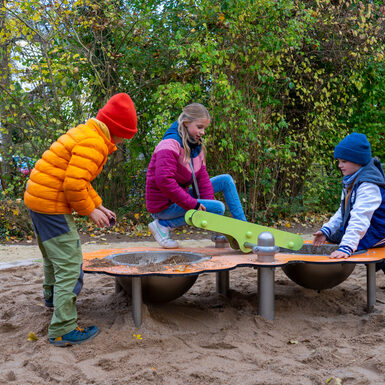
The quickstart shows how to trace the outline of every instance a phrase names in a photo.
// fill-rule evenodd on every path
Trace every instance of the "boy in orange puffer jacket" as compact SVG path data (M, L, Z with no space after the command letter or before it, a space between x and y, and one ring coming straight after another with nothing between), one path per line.
M45 305L54 308L53 315L48 330L50 343L56 346L67 346L81 343L94 337L99 329L95 326L84 328L77 327L76 299L83 285L82 256L80 240L72 214L73 210L88 217L99 227L107 226L116 219L116 214L102 205L102 200L89 183L100 173L107 160L107 156L116 150L116 146L126 138L131 139L137 131L137 118L135 108L130 96L124 93L120 93L113 96L98 113L95 119L90 119L85 123L71 129L52 144L35 166L31 173L24 196L24 202L29 209L38 243L43 256L44 280L43 285Z

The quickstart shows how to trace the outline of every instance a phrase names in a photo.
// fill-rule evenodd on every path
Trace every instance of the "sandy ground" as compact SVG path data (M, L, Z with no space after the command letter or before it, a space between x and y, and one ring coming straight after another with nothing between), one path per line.
M227 298L215 293L215 274L202 274L186 294L167 304L144 305L142 326L135 328L131 312L131 301L124 293L115 294L113 276L86 274L84 287L78 299L79 324L84 325L98 324L101 332L92 341L68 348L56 348L48 343L47 330L52 311L44 306L42 299L42 269L39 249L35 246L0 245L0 334L1 338L0 371L0 384L104 384L108 385L133 384L291 384L385 384L385 274L377 272L377 303L374 312L366 313L366 268L358 264L351 276L337 287L320 292L302 288L287 278L280 268L276 269L275 290L275 321L268 321L257 315L257 270L246 268L235 269L230 274L230 292ZM138 246L155 246L153 242L102 244L83 244L83 250L88 251L107 248ZM213 244L208 240L182 241L184 247L203 247ZM38 341L27 341L30 332L36 333Z

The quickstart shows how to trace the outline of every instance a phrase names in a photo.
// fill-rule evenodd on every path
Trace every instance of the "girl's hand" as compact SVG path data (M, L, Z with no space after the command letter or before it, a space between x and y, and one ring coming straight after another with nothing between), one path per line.
M205 211L206 211L206 207L202 204L201 203L198 209L198 210Z
M312 244L315 246L320 246L326 242L326 237L320 230L316 232L312 235L314 236Z
M109 220L106 214L101 210L97 208L96 208L89 214L89 218L94 222L97 227L101 228L105 226L109 226L110 225Z
M335 251L328 257L330 258L334 258L338 259L345 258L343 259L349 258L349 254L345 253L346 252L335 250L337 251Z

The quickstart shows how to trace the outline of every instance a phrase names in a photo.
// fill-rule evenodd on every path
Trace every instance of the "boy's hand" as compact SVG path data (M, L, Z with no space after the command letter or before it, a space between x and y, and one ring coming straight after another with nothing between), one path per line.
M346 253L342 251L337 250L333 252L329 257L330 258L334 258L339 259L344 258L346 258L344 259L349 258L349 254Z
M96 207L105 214L109 220L109 221L113 219L115 222L116 220L116 214L112 211L106 208L102 205Z
M97 227L101 228L105 226L109 226L110 225L109 220L106 214L101 210L97 208L96 208L89 214L89 218L94 222Z
M315 246L320 246L326 242L326 237L323 232L321 232L320 230L316 232L312 235L314 236L312 244Z

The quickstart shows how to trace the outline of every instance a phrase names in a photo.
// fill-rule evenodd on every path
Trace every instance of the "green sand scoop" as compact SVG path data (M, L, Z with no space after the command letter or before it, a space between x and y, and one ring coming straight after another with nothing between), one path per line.
M257 245L258 241L258 236L263 232L270 232L274 237L276 245L283 248L294 250L299 250L303 245L303 238L299 235L243 221L228 217L199 210L189 210L185 215L185 220L187 224L203 229L220 233L226 235L231 247L234 249L240 249L243 253L248 253L252 251L252 247Z

